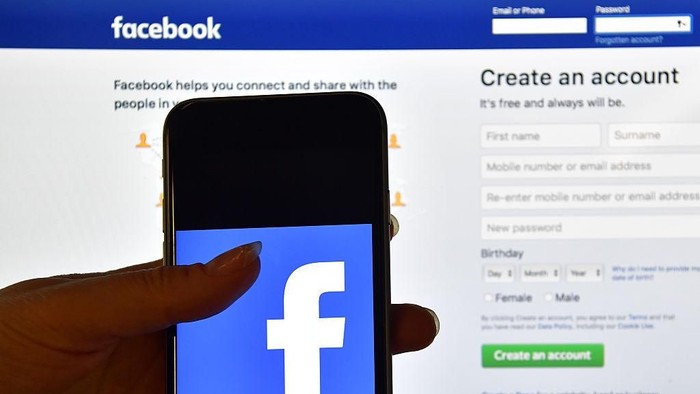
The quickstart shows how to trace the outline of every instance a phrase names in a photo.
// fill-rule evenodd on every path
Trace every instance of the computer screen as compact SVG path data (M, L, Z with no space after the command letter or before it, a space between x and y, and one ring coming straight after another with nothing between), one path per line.
M73 0L28 2L11 0L0 5L0 287L26 279L63 273L101 271L157 259L162 256L162 125L167 113L177 102L194 97L345 91L362 91L378 99L388 118L391 209L402 229L391 245L393 301L417 303L434 309L442 322L439 336L426 351L394 358L394 385L396 393L569 394L663 394L696 392L700 382L695 356L700 350L696 335L700 320L700 184L700 38L694 31L694 17L700 10L697 0L575 1L321 1L241 0L80 2Z

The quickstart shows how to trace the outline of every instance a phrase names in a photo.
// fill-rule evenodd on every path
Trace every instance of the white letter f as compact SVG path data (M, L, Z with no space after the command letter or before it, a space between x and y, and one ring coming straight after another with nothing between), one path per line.
M344 262L338 262L319 262L306 264L296 269L287 280L284 293L284 319L272 319L267 321L267 350L284 349L285 394L320 394L320 348L343 348L345 317L319 318L319 296L327 292L341 292L345 290Z
M120 30L123 25L122 23L123 17L124 16L116 16L114 19L112 25L111 23L111 27L113 30L114 34L114 38L116 39L120 38Z

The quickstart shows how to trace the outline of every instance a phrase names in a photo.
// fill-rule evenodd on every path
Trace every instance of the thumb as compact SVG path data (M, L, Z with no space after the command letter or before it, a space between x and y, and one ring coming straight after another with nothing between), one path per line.
M259 241L234 248L221 254L206 264L198 264L179 266L166 266L135 271L119 272L102 276L77 280L55 286L50 291L50 296L41 298L44 302L40 306L40 312L49 315L44 317L53 327L66 333L76 335L84 341L88 339L100 342L158 331L174 324L206 318L222 311L247 291L257 278L260 268L259 256L262 245Z

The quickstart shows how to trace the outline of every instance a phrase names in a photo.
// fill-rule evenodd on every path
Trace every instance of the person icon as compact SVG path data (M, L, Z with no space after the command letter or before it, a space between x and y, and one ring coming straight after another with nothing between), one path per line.
M397 149L402 147L398 144L398 139L396 134L392 133L389 138L389 148L393 149Z
M152 146L151 145L147 143L147 135L145 132L141 132L139 136L139 142L136 146L136 148L149 148Z
M405 207L406 205L403 201L401 192L395 192L394 197L394 201L392 204L392 206L399 207Z

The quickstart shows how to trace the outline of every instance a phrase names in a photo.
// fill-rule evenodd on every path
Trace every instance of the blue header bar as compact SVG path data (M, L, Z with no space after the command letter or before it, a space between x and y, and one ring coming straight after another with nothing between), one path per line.
M300 0L187 0L105 0L92 2L73 0L4 0L0 6L0 48L160 49L485 49L508 48L562 48L700 46L700 38L694 31L694 16L700 12L700 0L632 0L622 3L617 1L505 0L492 1L478 0Z

